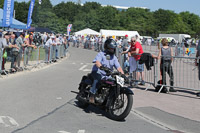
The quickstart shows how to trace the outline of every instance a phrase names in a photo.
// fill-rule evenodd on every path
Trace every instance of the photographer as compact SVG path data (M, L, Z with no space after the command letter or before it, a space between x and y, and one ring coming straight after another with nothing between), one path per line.
M40 33L38 32L39 33L35 33L33 36L33 41L34 43L37 47L41 45L42 43L42 38Z

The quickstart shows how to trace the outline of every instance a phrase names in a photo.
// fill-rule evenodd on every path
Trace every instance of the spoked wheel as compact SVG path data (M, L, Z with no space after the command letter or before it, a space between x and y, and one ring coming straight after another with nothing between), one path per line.
M127 117L131 110L133 102L133 98L131 94L128 94L122 93L117 97L119 98L112 99L112 101L110 103L108 113L109 113L109 117L114 120L118 121L123 120Z

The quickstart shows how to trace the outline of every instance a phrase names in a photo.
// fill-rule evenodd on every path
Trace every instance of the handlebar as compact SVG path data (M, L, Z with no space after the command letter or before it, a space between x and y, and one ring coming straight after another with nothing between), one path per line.
M129 80L125 75L119 72L111 72L113 71L109 68L104 66L101 66L100 69L105 71L107 76L113 76L111 77L118 75L125 79L125 82L128 82Z

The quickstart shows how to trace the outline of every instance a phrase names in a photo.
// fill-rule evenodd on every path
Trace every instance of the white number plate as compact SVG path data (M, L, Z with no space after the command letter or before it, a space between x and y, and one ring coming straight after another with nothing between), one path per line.
M120 77L116 75L117 84L119 84L122 88L124 85L124 78Z

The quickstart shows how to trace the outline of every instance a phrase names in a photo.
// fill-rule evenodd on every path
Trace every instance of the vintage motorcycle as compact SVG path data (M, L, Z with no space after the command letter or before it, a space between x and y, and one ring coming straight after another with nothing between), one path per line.
M90 74L86 75L88 76L83 76L80 84L79 85L79 91L76 98L78 101L78 105L83 108L86 108L89 104L93 104L97 106L103 107L108 113L108 117L114 120L118 121L123 120L127 117L131 110L133 102L133 97L134 93L127 87L126 88L125 83L127 80L126 76L118 72L113 72L108 68L103 66L104 70L109 78L103 79L102 79L100 83L97 84L98 90L96 94L95 95L95 103L91 103L89 102L90 94L90 89L92 85L93 81L93 80Z

